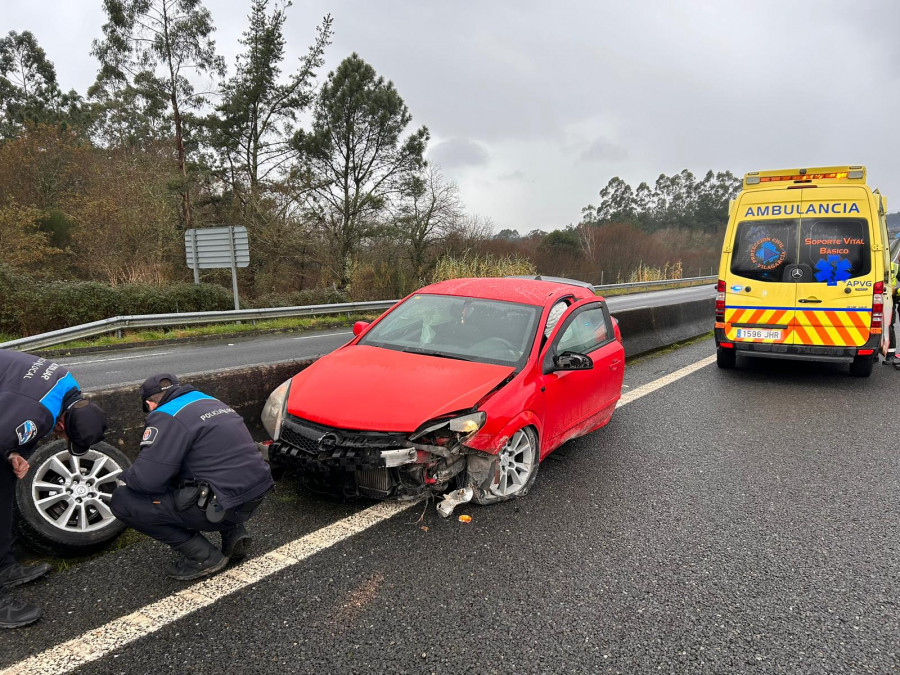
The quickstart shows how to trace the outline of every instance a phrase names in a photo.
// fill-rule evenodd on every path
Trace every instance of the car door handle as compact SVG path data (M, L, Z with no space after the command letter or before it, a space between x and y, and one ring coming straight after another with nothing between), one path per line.
M803 299L798 299L798 302L803 303L820 303L823 301L820 299L810 298L807 298Z
M612 370L616 370L620 364L622 362L621 361L617 359L612 361L609 364L609 369Z

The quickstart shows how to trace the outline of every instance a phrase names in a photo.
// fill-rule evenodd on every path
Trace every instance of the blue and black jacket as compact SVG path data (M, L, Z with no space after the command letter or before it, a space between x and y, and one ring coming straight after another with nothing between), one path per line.
M269 467L258 450L242 418L226 404L187 385L166 389L158 407L147 416L138 457L133 466L123 472L122 478L130 489L146 494L162 494L186 481L198 481L210 483L222 509L234 508L265 494L274 484Z
M80 397L79 384L67 369L52 361L26 353L8 350L0 350L0 456L5 457L15 451L27 459L40 439L48 435L53 429L60 413Z

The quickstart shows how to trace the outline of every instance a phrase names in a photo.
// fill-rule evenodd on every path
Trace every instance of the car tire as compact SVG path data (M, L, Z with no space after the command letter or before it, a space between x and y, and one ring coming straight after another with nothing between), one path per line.
M862 357L856 356L850 366L850 374L855 377L869 377L873 370L875 359L871 357Z
M474 502L481 504L489 504L525 496L529 492L535 481L538 473L540 457L540 451L537 434L532 427L528 426L520 429L512 435L496 457L493 471L487 483L475 489Z
M17 532L25 544L37 552L53 556L77 556L90 554L106 546L126 529L126 525L115 518L109 508L111 496L116 487L116 477L132 464L127 456L115 447L104 442L93 445L83 456L73 458L68 451L66 441L59 440L39 447L29 458L30 468L24 479L16 481L15 503Z
M726 349L721 347L717 347L716 352L716 362L718 367L722 369L730 369L735 367L736 363L736 353L734 349Z

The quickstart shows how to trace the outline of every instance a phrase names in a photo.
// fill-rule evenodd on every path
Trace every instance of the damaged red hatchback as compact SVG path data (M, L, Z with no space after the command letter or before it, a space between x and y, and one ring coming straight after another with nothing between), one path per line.
M428 493L445 494L438 511L447 517L457 504L471 500L485 504L525 495L535 480L541 459L565 442L608 424L620 396L624 369L624 351L616 322L590 285L571 280L514 277L456 279L429 285L408 296L370 324L359 322L354 327L355 339L315 362L276 389L268 399L261 419L274 440L268 451L271 464L296 470L305 486L347 496L414 499Z

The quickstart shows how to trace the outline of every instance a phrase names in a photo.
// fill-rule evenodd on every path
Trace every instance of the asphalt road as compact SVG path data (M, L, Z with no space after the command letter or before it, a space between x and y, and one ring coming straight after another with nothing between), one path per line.
M138 384L151 374L168 371L182 377L202 373L232 368L300 359L321 355L334 350L352 337L352 332L347 329L329 331L249 336L187 343L162 344L150 347L128 348L54 359L76 372L83 390L88 391L126 385ZM613 313L621 310L664 305L712 297L716 294L712 285L635 294L610 298L607 303Z
M543 462L533 491L526 498L487 507L463 505L456 512L473 516L470 523L438 518L433 505L418 504L356 533L338 520L371 514L372 502L343 503L297 492L290 478L282 481L251 523L256 542L252 560L220 580L233 592L218 599L203 585L171 598L186 586L166 579L160 572L172 556L165 547L147 539L68 568L17 592L47 609L45 619L30 628L0 633L0 669L36 654L44 672L54 672L44 650L87 633L86 641L60 651L70 656L98 649L78 673L884 673L900 668L900 557L900 466L892 413L900 372L878 365L870 379L851 378L844 367L769 361L740 363L735 371L720 371L709 361L715 346L708 340L628 364L625 393L640 397L616 411L610 426L564 446ZM704 360L709 364L669 383L663 378ZM174 607L190 604L198 609L172 622ZM135 611L141 615L123 627L112 622ZM271 560L281 561L280 571L258 573ZM270 553L284 544L292 558ZM127 643L128 630L143 636Z

